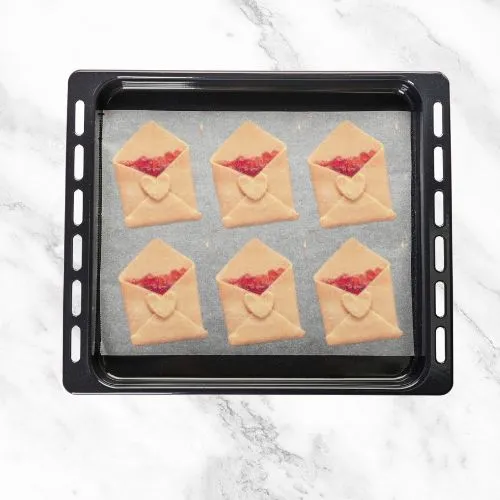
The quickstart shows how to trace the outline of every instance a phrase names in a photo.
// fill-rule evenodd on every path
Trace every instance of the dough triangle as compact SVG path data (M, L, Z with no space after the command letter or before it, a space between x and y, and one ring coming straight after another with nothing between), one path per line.
M397 326L389 323L375 312L371 311L363 318L357 319L349 315L338 325L326 335L326 341L328 345L335 345L359 343L400 337L402 333Z
M126 225L130 227L147 226L179 221L196 220L201 219L201 213L190 206L173 193L169 193L164 199L158 202L151 199L147 198L129 215L125 219Z
M143 345L185 340L203 339L208 335L202 326L198 325L182 314L176 311L168 319L162 319L154 315L140 328L131 336L131 340L134 345Z
M393 210L383 205L369 194L365 193L359 199L352 201L345 198L340 199L327 213L320 218L320 223L322 227L329 228L343 225L358 224L375 221L394 220L395 214Z
M224 227L232 227L261 224L271 222L290 220L296 220L298 216L297 212L292 208L286 205L269 192L262 199L257 201L252 201L247 198L243 198L223 219Z
M281 340L300 338L304 336L304 331L274 310L270 315L263 319L258 319L253 316L248 317L237 329L229 334L228 340L231 345L244 345L269 342Z

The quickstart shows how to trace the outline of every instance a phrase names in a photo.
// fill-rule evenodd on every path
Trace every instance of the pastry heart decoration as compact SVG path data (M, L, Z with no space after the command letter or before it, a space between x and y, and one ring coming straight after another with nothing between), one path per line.
M171 316L174 312L176 308L177 298L175 292L169 292L163 296L153 293L146 295L146 302L149 309L157 316L162 319L166 319Z
M274 295L270 292L266 292L261 295L258 295L250 293L246 293L244 296L244 303L249 312L255 316L260 319L264 319L272 312L274 305Z
M366 185L366 178L362 173L358 173L352 178L342 175L336 176L336 184L338 189L343 196L349 200L354 201L358 199L363 193L365 189Z
M263 198L263 197L267 191L268 186L267 177L265 174L260 174L253 178L245 175L239 176L237 180L239 188L246 197L254 201L257 201Z
M140 185L144 192L151 198L156 201L160 201L165 198L168 194L170 190L170 179L168 175L164 174L156 178L146 175L140 178Z
M369 292L365 292L360 295L354 295L350 293L346 293L342 295L341 300L344 307L348 313L356 318L360 319L364 317L369 311L371 307L372 303L372 297Z

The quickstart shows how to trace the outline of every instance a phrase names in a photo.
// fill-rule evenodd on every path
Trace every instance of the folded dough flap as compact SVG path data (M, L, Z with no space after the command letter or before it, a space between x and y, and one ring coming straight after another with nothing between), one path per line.
M151 317L153 315L146 302L146 296L151 292L145 288L120 280L120 282L125 309L128 319L130 331L132 335L136 333Z
M288 269L292 267L291 261L272 249L257 238L251 240L241 248L239 252L230 260L218 274L216 278L218 282L225 282L230 279L238 278L244 274L259 275L266 273L271 269L281 268Z
M131 279L138 279L148 274L159 275L167 274L176 269L185 268L190 269L194 268L194 264L190 259L159 239L154 239L132 260L122 272L119 277L120 282L124 283Z
M195 268L192 261L157 238L150 242L146 248L129 264L119 277L132 336L132 342L137 345L194 338L204 338L207 334L203 327L202 322ZM187 268L185 274L179 278L163 296L176 293L176 311L166 319L157 318L147 306L146 297L153 292L143 287L131 283L127 280L141 278L147 274L162 275L183 268Z
M275 196L267 192L260 200L254 201L247 198L241 199L234 208L229 211L223 218L224 227L232 227L248 225L252 225L276 221L295 220L298 218L298 213L291 207L282 202Z
M343 305L342 304L342 294L348 293L339 288L317 280L316 287L319 303L323 319L325 331L328 332L345 319L348 314Z
M207 337L207 332L202 326L193 322L190 318L179 312L176 311L166 319L162 319L152 315L136 332L131 335L131 340L134 345L142 345L176 341L201 339Z
M371 296L371 311L376 313L390 324L397 326L397 319L390 267L388 264L381 272L359 295L360 297L369 293ZM325 329L328 333L332 330L349 316L348 313L342 304L342 296L348 292L338 287L320 281L315 278L317 292L324 323ZM337 274L331 278L339 276L339 272Z
M267 178L267 193L272 195L293 210L293 199L290 174L286 152L283 151L270 161L262 170L259 174L264 174ZM213 175L221 207L221 212L223 216L228 214L239 202L245 198L238 185L238 178L244 174L234 169L214 163L213 166Z
M396 216L395 212L390 208L380 202L368 193L364 193L361 197L354 201L341 197L325 214L320 217L320 226L327 228L342 225L363 223L368 221L387 220L393 220Z
M394 325L398 324L395 302L394 292L390 265L383 269L381 273L371 282L368 285L360 295L367 293L371 294L372 301L371 310L378 314L388 322Z
M272 293L274 298L273 314L277 313L300 329L300 323L293 270L290 266L273 282L266 291ZM238 286L219 279L218 277L219 290L226 320L226 324L229 332L233 332L245 323L247 319L252 318L245 305L243 297L247 294L252 293ZM265 319L259 322L260 327L267 328L267 324ZM255 274L265 274L270 268ZM236 278L246 273L241 273L233 278Z
M360 175L365 176L365 184L364 193L355 201L348 200L340 192L337 185L337 177L347 177L329 168L310 162L311 177L318 205L319 215L325 217L324 223L354 223L366 221L367 214L371 219L372 215L385 219L393 216L392 205L384 150L382 146L352 179Z
M355 318L349 315L346 316L343 321L330 331L327 330L326 341L328 345L335 345L357 343L387 339L396 338L400 337L402 334L397 325L388 321L375 312L370 311L366 316L360 319Z
M281 314L279 312L273 311L270 315L263 319L258 319L249 315L241 325L235 330L230 332L228 338L230 345L244 345L298 338L304 337L305 332L298 325L291 322Z
M170 193L178 196L178 197L192 208L196 210L197 206L192 174L190 166L190 153L188 149L185 149L158 177L160 178L164 176L168 176L170 181Z
M381 148L363 167L360 171L365 177L366 183L365 193L371 196L380 203L392 211L392 204L389 183L389 178L386 164L384 148Z
M216 278L218 282L222 305L224 310L228 331L232 332L240 326L251 316L244 303L244 296L250 292L234 284L227 283L231 280L236 279L246 274L257 276L264 274L273 269L284 268L285 270L271 285L268 289L275 295L274 310L284 313L286 317L298 324L299 320L297 311L292 311L294 304L296 309L296 296L292 265L290 261L257 239L253 239L244 246L228 263L218 274ZM288 306L284 305L288 300Z
M399 337L403 334L398 328L390 266L389 262L363 245L355 239L351 238L343 244L339 250L330 257L314 276L324 323L327 334L326 338L328 345L352 343ZM327 284L324 280L336 278L344 274L351 275L358 275L377 268L381 269L380 273L373 279L358 296L371 294L371 305L370 310L366 316L360 319L351 316L345 309L342 303L342 296L348 292L333 285Z
M254 123L250 121L245 121L240 127L233 132L212 156L210 161L214 164L220 164L221 161L229 161L241 156L258 156L265 152L269 152L275 150L279 152L285 151L286 147L283 142Z
M317 202L319 215L322 216L328 213L328 212L338 201L342 199L342 196L337 187L336 182L336 178L342 174L340 174L328 168L312 163L309 164L310 168L311 178Z
M114 163L115 176L120 192L123 210L125 217L129 215L148 197L142 188L140 182L141 178L146 174L135 169L118 163Z
M189 162L189 151L185 150L158 177L152 177L137 170L120 164L115 164L115 173L120 189L126 224L130 227L167 223L172 221L195 220L200 218L201 214L197 209L194 187ZM169 194L159 201L150 198L141 187L141 180L144 176L153 178L156 182L160 182L168 176Z
M194 266L187 270L185 274L175 282L167 293L173 292L177 295L176 310L190 319L195 323L202 326L202 320L195 266Z
M197 338L204 331L201 314L195 271L193 267L187 271L165 294L158 297L164 297L172 293L176 293L176 301L175 312L166 319L157 318L147 304L147 296L154 293L143 287L127 282L120 282L133 343L145 343L137 339L144 337L143 329L148 324L147 331L161 326L169 329L169 336L180 335L174 331L181 325L185 334L189 333ZM133 335L139 335L134 342ZM151 322L155 317L157 321ZM158 335L151 337L157 339Z
M362 244L354 238L350 238L327 260L315 274L314 279L317 282L321 282L326 279L332 279L344 274L354 275L363 273L369 269L378 268L385 269L389 267L389 262Z
M285 150L270 161L261 172L267 176L268 194L274 196L285 205L292 209L295 213L293 197L290 172L287 155Z
M229 213L239 202L245 198L238 185L237 179L242 174L230 168L213 163L212 168L214 183L216 188L220 206L221 214L223 217Z
M125 144L118 152L113 159L113 163L119 163L123 161L131 161L143 156L152 157L164 155L166 153L177 149L183 151L188 149L188 145L176 136L152 120L142 126Z
M157 201L147 198L141 202L133 212L126 216L125 220L127 227L135 227L152 225L191 220L197 220L201 218L201 213L195 208L189 205L174 193L171 193L160 201Z
M274 295L274 310L296 325L300 327L300 320L298 310L297 297L296 293L294 273L293 268L290 267L284 271L282 275L273 282L267 290Z
M373 150L377 152L383 148L381 143L349 121L344 121L339 124L323 141L313 152L308 159L309 163L315 163L322 161L330 160L337 156L346 157L356 156L363 152L367 152Z
M160 127L155 122L150 122L142 127L125 145L113 159L116 179L119 187L125 217L131 216L127 222L128 226L133 227L144 224L144 220L152 224L169 222L169 214L172 220L191 220L197 218L201 215L197 210L195 192L190 167L189 149L185 143ZM161 177L168 176L170 188L168 197L160 201L151 200L141 186L141 179L145 176L149 177L146 173L120 163L127 160L134 160L142 156L152 157L159 156L177 149L182 151L158 177L151 177L161 183ZM134 213L144 201L148 201L145 207L141 207L138 213ZM158 213L150 213L154 208Z

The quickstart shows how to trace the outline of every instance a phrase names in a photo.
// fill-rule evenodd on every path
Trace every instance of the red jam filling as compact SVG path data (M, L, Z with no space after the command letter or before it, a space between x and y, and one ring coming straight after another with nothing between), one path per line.
M138 279L133 279L127 280L132 284L140 286L152 292L162 295L166 293L187 271L186 267L172 270L169 274L158 275L148 274Z
M286 270L283 268L276 268L268 271L267 273L259 275L251 275L247 273L238 278L226 280L229 284L236 285L250 292L260 295L268 289L271 284Z
M250 157L240 156L232 160L219 162L222 165L231 168L243 174L253 177L257 176L280 151L275 150L264 152L259 156Z
M163 155L154 157L150 157L142 156L134 160L120 162L124 165L135 169L151 176L157 177L183 152L177 149L172 151L167 152Z
M352 294L359 295L368 285L372 281L381 273L382 269L377 267L377 268L367 270L363 273L355 275L342 274L335 278L322 280L326 283L337 287Z
M360 153L358 156L346 157L337 156L330 160L320 161L317 163L320 165L328 168L346 176L352 177L361 170L361 169L376 153L375 149L369 151Z

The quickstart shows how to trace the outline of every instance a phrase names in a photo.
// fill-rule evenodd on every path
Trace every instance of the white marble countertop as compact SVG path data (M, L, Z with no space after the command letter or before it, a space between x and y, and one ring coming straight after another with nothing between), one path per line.
M4 498L62 499L261 499L447 499L492 498L500 461L500 330L496 322L500 304L500 207L498 202L500 113L498 54L500 11L499 1L428 2L321 0L298 1L258 0L175 1L107 2L19 1L9 0L3 5L0 35L0 147L1 157L0 214L1 337L0 352L0 496ZM61 386L61 334L66 87L68 75L77 68L100 69L295 70L440 70L451 80L454 208L455 346L455 388L446 397L74 397L66 393Z

